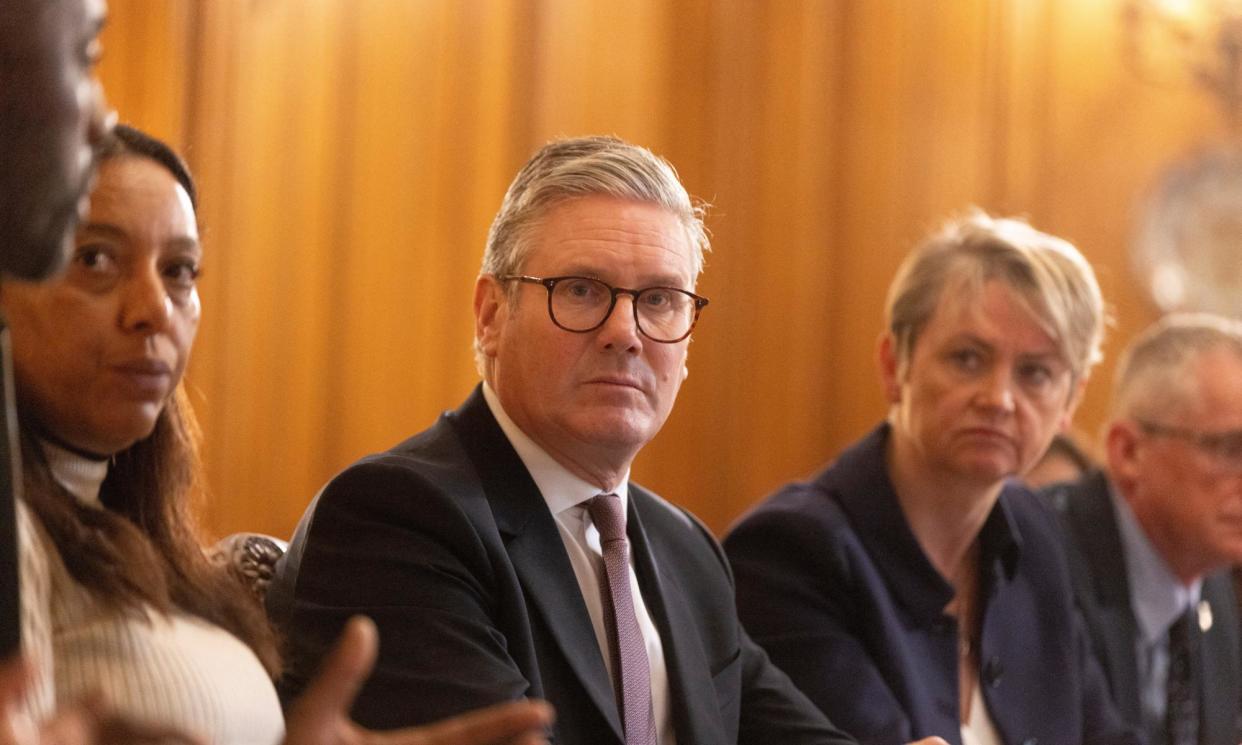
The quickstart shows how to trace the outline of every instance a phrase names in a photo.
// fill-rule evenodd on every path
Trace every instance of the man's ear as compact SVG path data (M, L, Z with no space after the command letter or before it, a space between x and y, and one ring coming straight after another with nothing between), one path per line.
M499 337L507 315L507 300L503 285L492 276L484 274L477 278L474 295L475 335L479 348L486 357L495 357Z
M1108 423L1105 438L1105 454L1107 461L1109 475L1124 495L1129 493L1139 474L1138 451L1140 440L1137 424L1129 419L1118 419Z
M877 345L877 360L885 396L888 403L893 404L900 402L901 398L901 385L896 350L896 342L891 332L885 331L880 335Z

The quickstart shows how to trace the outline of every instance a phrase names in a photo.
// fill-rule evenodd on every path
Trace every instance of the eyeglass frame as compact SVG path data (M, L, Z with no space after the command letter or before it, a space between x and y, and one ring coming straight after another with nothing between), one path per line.
M638 289L616 287L597 278L577 275L566 275L551 277L538 277L530 275L504 275L495 277L500 282L518 281L525 283L541 285L547 290L547 306L549 317L557 327L571 333L590 333L602 327L611 316L617 303L618 295L629 295L632 300L631 304L636 328L644 337L658 343L674 344L682 341L690 336L696 326L702 309L709 304L710 299L680 288L659 285ZM583 280L595 282L609 289L610 295L610 303L607 311L596 325L586 329L576 329L568 328L558 321L553 310L553 292L556 285L565 280ZM655 338L645 331L638 310L638 299L644 293L653 290L667 290L677 292L690 297L695 306L689 327L685 333L676 339L668 340Z
M1178 439L1189 443L1201 451L1222 462L1228 461L1234 465L1242 465L1242 457L1226 455L1223 448L1228 441L1235 439L1242 440L1242 429L1235 429L1213 432L1205 432L1186 427L1165 424L1136 418L1135 423L1150 436ZM1242 454L1242 447L1238 450Z

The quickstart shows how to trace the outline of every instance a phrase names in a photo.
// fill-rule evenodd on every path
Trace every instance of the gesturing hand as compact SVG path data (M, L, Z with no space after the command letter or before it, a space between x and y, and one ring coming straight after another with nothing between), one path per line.
M288 712L285 745L538 745L546 742L545 731L553 719L551 706L541 701L519 701L493 706L427 726L382 732L367 731L351 721L348 712L357 692L373 666L378 649L377 632L373 623L364 617L355 617L348 622L336 645L326 657L317 676Z

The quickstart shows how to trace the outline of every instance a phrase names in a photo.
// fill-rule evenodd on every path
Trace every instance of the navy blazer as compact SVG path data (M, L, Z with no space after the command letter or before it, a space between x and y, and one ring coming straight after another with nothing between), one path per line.
M557 708L554 741L563 745L620 745L623 736L611 684L580 590L553 515L477 389L462 407L441 417L432 428L386 452L365 458L334 478L309 507L273 588L273 611L292 638L291 669L281 688L286 697L303 687L316 662L350 616L361 612L375 619L381 635L379 659L352 712L363 726L386 728L424 723L485 705L521 697L545 698ZM731 574L719 545L694 517L636 485L631 485L627 528L642 595L664 644L674 726L679 745L739 743L849 743L745 634L736 617Z
M1143 723L1136 655L1138 628L1131 601L1131 593L1124 548L1106 476L1097 470L1079 482L1054 485L1046 491L1062 522L1070 544L1070 566L1076 594L1096 654L1110 684L1112 695L1123 717L1140 727ZM1202 682L1200 745L1237 745L1242 739L1242 660L1240 656L1238 608L1230 574L1227 569L1203 578L1201 598L1211 609L1212 625L1201 637L1200 674Z
M786 486L743 519L724 542L735 569L740 617L751 635L833 721L866 743L890 745L935 735L960 744L957 624L944 610L955 591L930 563L907 524L887 472L884 454L889 429L885 424L843 453L839 460L809 482ZM1124 726L1110 704L1104 682L1074 608L1071 588L1052 513L1034 496L1016 484L1007 484L980 532L981 590L983 597L979 679L987 709L1005 744L1137 743L1139 737Z

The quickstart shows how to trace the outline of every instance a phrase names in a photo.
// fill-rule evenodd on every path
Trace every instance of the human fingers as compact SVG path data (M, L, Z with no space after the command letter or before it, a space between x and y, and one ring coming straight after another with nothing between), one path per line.
M31 673L30 668L24 657L18 655L7 658L0 664L0 704L6 705L13 705L20 701L29 683Z
M523 700L500 704L465 714L428 726L383 733L366 733L362 741L368 745L543 745L547 743L546 732L554 720L553 708L544 701Z
M357 616L349 620L337 641L303 695L290 708L287 718L286 743L306 744L335 743L348 736L352 728L349 724L348 712L358 691L374 664L378 646L378 633L373 622L368 618Z

